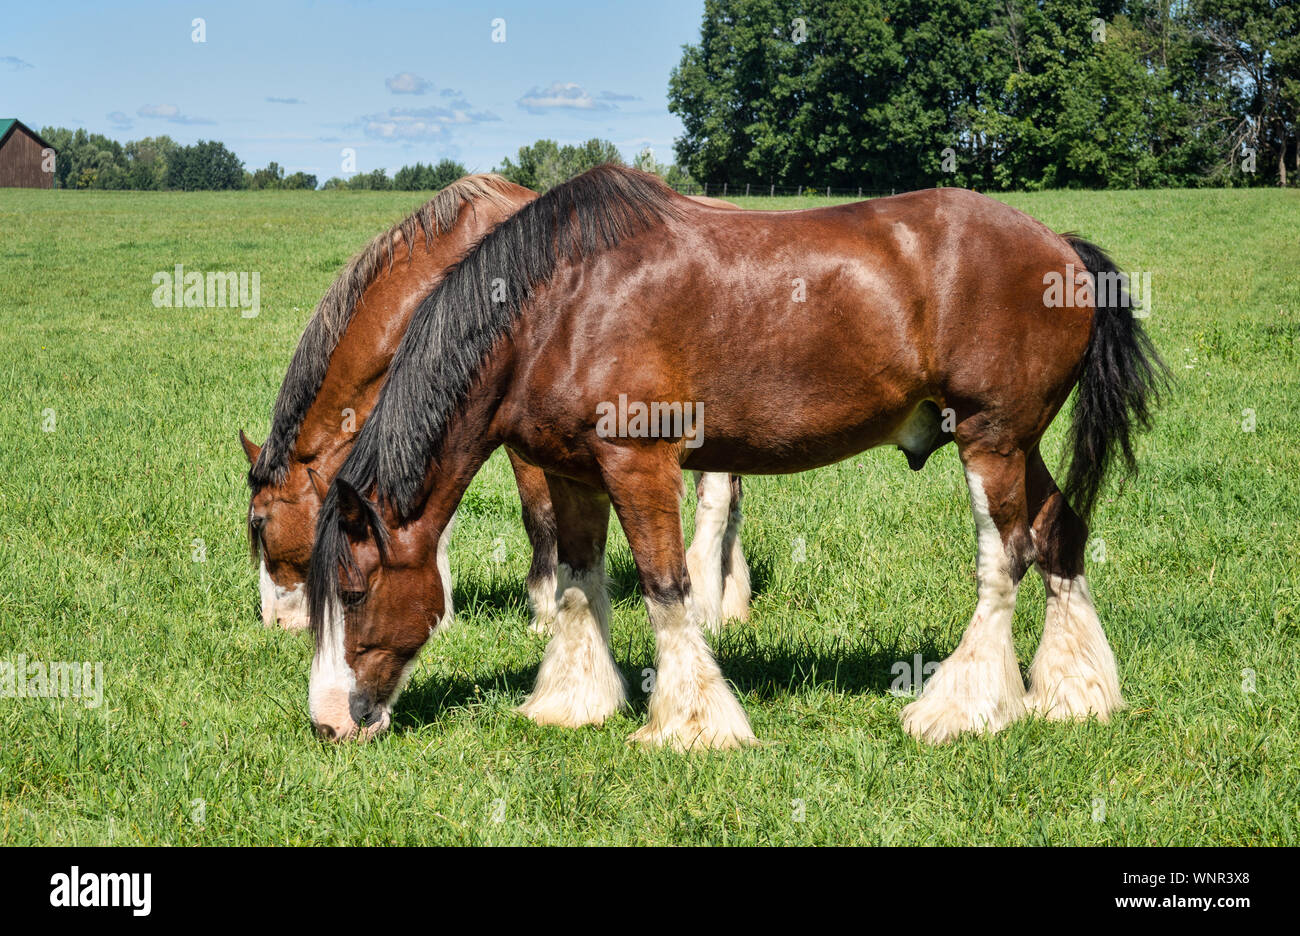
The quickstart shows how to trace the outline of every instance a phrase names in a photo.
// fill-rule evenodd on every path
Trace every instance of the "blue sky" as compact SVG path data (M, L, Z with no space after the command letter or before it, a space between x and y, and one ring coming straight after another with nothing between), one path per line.
M355 149L357 171L453 157L475 172L490 169L521 146L546 136L564 143L599 137L614 141L629 159L649 145L660 161L669 162L682 125L666 108L667 80L684 44L698 41L703 0L612 2L467 0L418 4L351 2L128 2L118 4L32 3L7 5L0 30L0 117L16 117L36 129L49 125L81 128L123 140L166 134L183 143L219 138L233 149L251 170L275 160L289 171L304 170L324 179L343 172L343 149ZM505 42L493 42L493 19L505 20ZM205 20L205 42L194 42L192 20Z

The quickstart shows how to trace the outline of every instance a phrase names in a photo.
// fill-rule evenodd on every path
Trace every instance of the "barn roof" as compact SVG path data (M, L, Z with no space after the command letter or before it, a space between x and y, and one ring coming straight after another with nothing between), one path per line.
M54 149L51 145L38 134L25 124L15 118L0 118L0 146L2 146L16 127L20 127L44 147Z

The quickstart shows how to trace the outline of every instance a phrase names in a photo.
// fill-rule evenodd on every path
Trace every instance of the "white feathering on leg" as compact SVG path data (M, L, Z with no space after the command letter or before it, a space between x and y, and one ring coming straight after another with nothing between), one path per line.
M982 481L976 473L966 472L977 533L979 590L976 611L956 650L941 663L924 688L921 697L903 709L902 718L906 732L931 743L944 743L964 731L995 732L1025 715L1024 688L1017 661L1011 629L1017 588L1008 571L1008 563L1000 534L990 514Z
M551 636L554 632L554 624L557 613L557 582L556 577L553 573L538 579L530 579L527 583L531 613L531 620L528 628L529 632L542 636Z
M518 711L539 724L572 727L601 723L624 705L626 696L623 678L614 661L609 648L610 602L602 558L597 567L577 574L563 562L558 567L558 595L553 637L546 648L533 691Z
M646 602L656 635L656 670L654 687L650 697L648 723L632 735L628 740L655 746L669 745L681 751L696 748L733 748L757 743L742 706L723 677L697 622L682 602L662 604L647 598Z
M730 477L725 474L696 472L698 498L695 522L695 534L686 558L693 600L700 613L703 625L716 634L721 628L723 621L723 540L727 529L730 504Z
M1107 721L1111 713L1124 707L1115 658L1101 625L1085 577L1081 575L1070 579L1042 572L1046 593L1045 625L1042 638L1030 668L1030 688L1025 697L1025 704L1034 712L1054 720L1083 719L1094 713L1102 722Z
M739 536L743 518L739 501L733 500L730 504L727 526L722 545L722 572L724 578L722 608L722 616L724 623L729 620L748 621L752 596L750 574Z

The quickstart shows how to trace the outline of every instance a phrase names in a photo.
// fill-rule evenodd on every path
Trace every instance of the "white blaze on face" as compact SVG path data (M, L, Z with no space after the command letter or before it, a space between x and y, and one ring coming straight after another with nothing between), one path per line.
M309 626L309 613L304 583L299 583L291 587L275 586L275 616L281 627L287 630L303 630Z
M276 625L276 587L267 569L265 557L260 555L259 568L259 585L261 614L264 625L268 627Z
M350 696L356 685L354 674L346 661L344 646L344 623L341 603L333 597L325 610L323 625L311 667L309 690L309 710L314 725L331 728L339 739L351 735L357 727L350 714Z
M262 620L265 626L274 626L278 623L283 629L295 631L309 627L309 614L304 583L300 583L287 587L277 584L270 575L263 554L259 564L259 584Z

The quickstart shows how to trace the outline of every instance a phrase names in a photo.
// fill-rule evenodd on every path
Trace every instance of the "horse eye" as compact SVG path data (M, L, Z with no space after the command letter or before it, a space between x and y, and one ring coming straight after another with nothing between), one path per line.
M358 605L366 598L366 591L342 591L341 596L342 600L345 605L351 607Z

